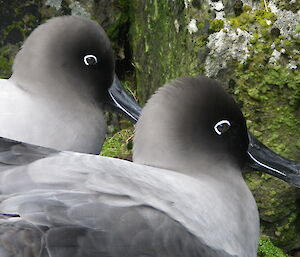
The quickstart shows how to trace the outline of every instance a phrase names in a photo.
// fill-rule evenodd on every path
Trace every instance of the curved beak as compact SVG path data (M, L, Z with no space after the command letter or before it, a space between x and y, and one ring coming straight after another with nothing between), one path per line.
M114 80L111 86L108 91L109 93L109 100L108 104L109 104L114 108L115 108L127 116L132 122L136 123L140 115L142 109L140 105L130 96L126 93L125 89L122 87L121 83L118 78L115 74L114 79Z
M279 155L274 152L267 147L263 144L255 137L248 131L249 140L249 144L247 153L248 157L247 166L259 171L272 175L285 181L297 187L300 187L300 163L290 160Z

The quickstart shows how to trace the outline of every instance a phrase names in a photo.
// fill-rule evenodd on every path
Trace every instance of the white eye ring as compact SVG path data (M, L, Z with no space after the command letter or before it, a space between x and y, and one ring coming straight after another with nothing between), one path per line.
M217 122L214 127L215 132L219 135L222 135L224 133L230 128L231 124L228 120L222 120L218 122ZM223 131L219 129L222 128L219 126L223 126L226 125L228 126L225 126Z
M92 55L87 55L85 56L84 57L84 61L85 65L90 66L88 65L93 65L97 64L98 61L96 56ZM90 62L92 57L93 61L93 63Z

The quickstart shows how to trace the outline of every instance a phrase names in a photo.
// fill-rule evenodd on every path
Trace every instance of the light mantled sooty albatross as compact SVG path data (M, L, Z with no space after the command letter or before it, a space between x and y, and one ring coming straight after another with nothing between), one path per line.
M201 76L178 79L159 89L151 98L143 109L136 127L133 158L135 163L113 158L48 149L2 138L0 145L0 178L1 186L0 257L22 256L79 257L247 257L256 257L259 233L259 217L256 203L242 176L242 167L248 166L276 176L296 186L300 185L300 164L277 155L247 133L246 122L238 106L216 81Z
M0 136L37 145L56 149L98 154L103 144L107 126L104 117L104 108L110 106L121 111L129 118L135 122L140 114L141 108L133 99L126 94L114 72L115 62L110 42L104 30L95 22L79 16L64 16L54 18L36 28L27 39L14 60L12 76L8 79L0 79Z

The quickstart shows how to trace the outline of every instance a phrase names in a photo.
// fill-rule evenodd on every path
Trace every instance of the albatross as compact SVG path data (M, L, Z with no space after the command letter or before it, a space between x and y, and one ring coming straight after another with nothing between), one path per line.
M132 98L127 95L114 73L115 66L113 53L110 42L104 30L94 21L78 16L65 16L54 18L37 27L26 40L15 58L11 77L7 79L0 79L0 136L9 138L41 146L57 149L97 154L103 143L106 131L106 122L104 116L104 107L110 106L121 111L129 118L135 122L139 115L141 108Z
M201 76L183 78L173 81L158 90L146 104L137 123L134 140L133 157L134 163L119 159L50 149L2 138L0 142L0 188L1 192L0 209L0 256L5 257L11 256L92 257L134 257L256 257L259 234L259 217L255 200L244 180L242 174L244 166L253 167L278 177L295 186L300 186L300 164L277 155L248 133L245 120L240 109L231 96L226 93L218 82Z

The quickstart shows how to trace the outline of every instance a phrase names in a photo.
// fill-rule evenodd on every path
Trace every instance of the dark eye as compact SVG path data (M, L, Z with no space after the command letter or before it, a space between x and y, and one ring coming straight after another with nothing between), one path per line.
M88 55L84 56L84 61L85 65L89 66L90 65L96 65L98 61L96 56L92 55Z
M219 135L221 135L227 131L228 131L231 126L230 122L227 120L222 120L218 122L217 122L214 127L215 132Z

